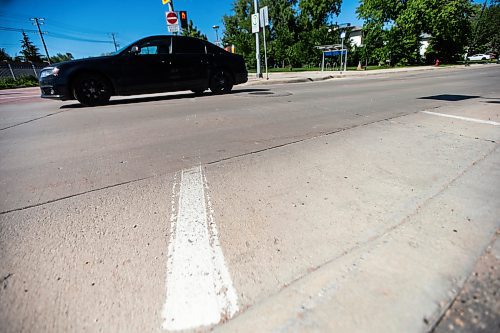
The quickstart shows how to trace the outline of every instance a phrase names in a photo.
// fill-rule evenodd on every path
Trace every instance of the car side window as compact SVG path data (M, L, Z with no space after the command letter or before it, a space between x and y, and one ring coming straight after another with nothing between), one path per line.
M157 49L159 48L155 45L147 45L149 46L145 46L141 47L139 55L144 55L157 54Z
M194 39L186 38L174 38L172 44L172 49L174 54L205 54L206 52L205 46L202 41Z
M155 55L170 54L171 52L171 41L169 37L168 39L154 40L146 42L140 46L140 50L139 55Z
M224 52L222 51L225 51L221 48L217 46L207 42L206 49L207 47L207 53L212 54L223 54Z

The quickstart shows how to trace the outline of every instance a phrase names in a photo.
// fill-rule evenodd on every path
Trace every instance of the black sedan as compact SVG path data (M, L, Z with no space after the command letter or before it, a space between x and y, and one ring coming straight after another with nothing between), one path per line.
M247 82L248 75L243 57L228 52L206 41L190 37L176 36L151 36L138 41L109 56L83 59L59 63L43 69L40 76L41 97L64 100L77 99L82 105L91 106L106 104L113 95L129 95L187 90L200 94L209 89L215 94L229 93L234 85Z

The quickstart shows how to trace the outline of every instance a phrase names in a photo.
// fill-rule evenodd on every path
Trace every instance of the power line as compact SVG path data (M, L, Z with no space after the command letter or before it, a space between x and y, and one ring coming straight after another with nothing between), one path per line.
M51 19L49 25L52 26L56 27L61 28L65 30L82 34L93 35L107 35L109 32L102 31L86 28L76 26L57 21Z
M28 29L14 28L10 27L6 27L0 26L0 30L7 31L19 32L23 32L38 33L38 31L36 30Z
M42 34L47 36L48 37L64 39L84 42L101 43L105 43L112 44L115 43L111 41L92 39L82 38L65 34L55 32L43 31L42 30ZM4 31L21 32L38 33L38 30L17 28L7 27L0 26L0 30Z
M68 35L60 33L49 32L45 32L47 35L47 37L57 38L69 40L84 42L99 43L113 44L113 42L108 40L101 40L82 38Z
M45 23L49 30L60 30L73 32L78 34L89 35L99 35L101 36L110 34L109 32L76 26L65 23L55 20L51 18L50 21L46 22ZM20 22L24 22L29 18L25 16L21 16L20 14L9 14L0 11L0 17L3 17L1 21L10 21L18 23Z

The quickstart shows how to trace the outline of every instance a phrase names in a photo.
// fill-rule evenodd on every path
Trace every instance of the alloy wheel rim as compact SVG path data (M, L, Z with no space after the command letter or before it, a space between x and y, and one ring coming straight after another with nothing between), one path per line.
M90 98L88 99L98 100L105 92L105 88L103 84L98 81L91 79L93 80L86 80L82 82L81 91L85 97Z

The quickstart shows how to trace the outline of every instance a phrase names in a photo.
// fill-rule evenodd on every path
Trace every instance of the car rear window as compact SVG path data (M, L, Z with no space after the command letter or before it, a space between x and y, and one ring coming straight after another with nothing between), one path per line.
M223 49L211 43L208 42L206 43L207 53L212 54L223 54L226 52Z

